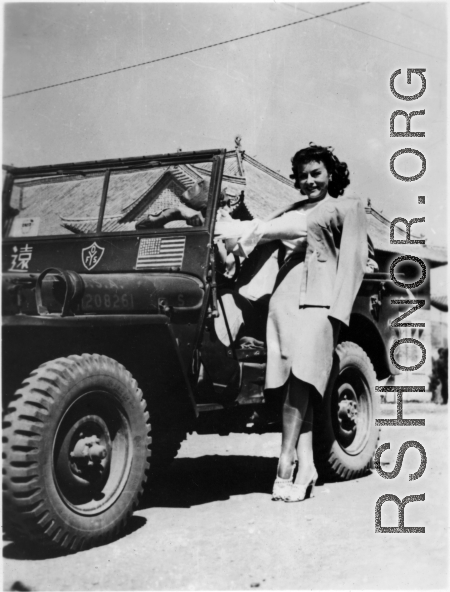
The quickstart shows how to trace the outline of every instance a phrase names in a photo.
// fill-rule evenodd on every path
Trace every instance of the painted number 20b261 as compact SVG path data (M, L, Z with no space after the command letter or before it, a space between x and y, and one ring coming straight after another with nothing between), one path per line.
M91 309L114 309L118 310L123 309L133 309L134 305L133 296L131 293L114 294L104 293L91 293L85 295L82 301L82 307L87 310Z

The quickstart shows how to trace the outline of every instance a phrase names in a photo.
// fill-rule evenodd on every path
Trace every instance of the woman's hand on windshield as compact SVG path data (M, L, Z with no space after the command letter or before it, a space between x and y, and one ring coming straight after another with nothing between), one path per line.
M181 215L182 219L186 221L186 223L192 226L202 226L204 223L204 218L203 214L199 211L195 210L184 205L179 206L179 211Z

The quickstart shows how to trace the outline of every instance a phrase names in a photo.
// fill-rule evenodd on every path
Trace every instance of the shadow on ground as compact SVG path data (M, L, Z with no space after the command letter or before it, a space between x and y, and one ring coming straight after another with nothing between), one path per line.
M37 561L67 556L74 553L63 549L53 549L41 545L31 544L26 541L13 541L4 547L2 556L6 559L27 560ZM144 526L147 521L145 517L132 515L126 527L112 542L119 540L131 534ZM77 553L83 553L89 551L86 549Z
M242 455L207 455L201 457L176 459L165 473L151 479L146 488L138 509L156 508L160 507L171 508L185 508L229 499L233 496L262 493L270 497L275 477L278 461L278 457L262 457ZM3 549L3 556L8 559L27 560L42 560L70 555L69 551L49 549L41 546L32 546L18 542L12 542ZM114 541L124 538L146 525L146 517L133 515L130 519L126 528Z
M138 509L165 507L184 508L228 499L232 496L258 493L271 494L277 466L278 458L246 456L224 456L213 455L194 458L176 459L166 471L149 482ZM28 545L26 541L16 541L6 545L3 550L3 556L8 559L27 560L37 561L66 556L72 553L68 551L52 549L34 545ZM146 521L145 517L133 515L126 528L116 540L128 536L145 525Z
M278 459L274 458L247 456L224 456L213 455L194 458L176 459L168 470L154 479L145 493L140 505L140 509L151 507L188 507L228 499L232 496L254 493L271 493L277 467Z
M167 471L151 479L147 486L140 504L139 509L144 509L152 507L171 507L184 508L228 499L233 496L257 493L271 494L276 473L278 457L232 456L211 455L194 458L188 458L176 459ZM325 480L320 477L317 483L319 487L325 483L342 482L341 479L328 477ZM359 477L360 480L370 476L371 472Z

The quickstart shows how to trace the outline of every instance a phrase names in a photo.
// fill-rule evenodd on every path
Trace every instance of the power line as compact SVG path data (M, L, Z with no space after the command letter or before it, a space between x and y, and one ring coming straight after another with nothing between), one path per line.
M78 82L127 70L178 57L234 42L288 27L334 14L345 11L367 4L367 1L356 4L317 15L275 27L216 43L194 49L181 52L167 56L147 61L132 65L119 68L96 74L86 76L59 83L28 90L3 96L3 99L10 98L61 86L71 84Z
M443 28L432 25L421 20L415 18L391 7L384 3L379 3L377 2L376 4L381 7L397 13L398 14L409 19L431 28L442 32L445 33L445 31Z
M431 54L418 50L412 48L383 38L360 30L341 23L336 23L335 21L328 19L324 19L331 23L335 24L342 27L358 32L375 39L380 40L395 46L417 53L440 60L445 60L445 58L437 55Z
M405 49L440 60L445 60L445 58L437 55L427 53L389 40L347 25L335 21L328 18L324 18L322 19L338 26L343 27L348 29L362 34L376 39L396 46ZM299 9L310 14L314 14L312 13L304 9ZM383 6L383 4L378 3L374 2L375 5ZM327 15L321 15L325 17Z

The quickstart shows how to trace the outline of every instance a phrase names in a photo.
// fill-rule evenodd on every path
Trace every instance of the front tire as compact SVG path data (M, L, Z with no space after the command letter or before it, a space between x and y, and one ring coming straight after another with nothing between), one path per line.
M316 461L322 475L333 478L348 480L366 473L371 467L379 436L379 429L375 425L375 420L379 415L379 400L375 393L376 375L369 358L362 348L353 342L343 342L336 347L338 362L334 367L316 425L315 440L318 444L316 448Z
M3 437L4 475L3 479L5 527L8 535L14 539L25 537L30 541L75 551L107 542L116 536L126 523L138 501L143 489L149 464L150 425L142 392L129 372L116 361L105 356L84 354L61 358L43 364L22 383L7 411L4 424Z

